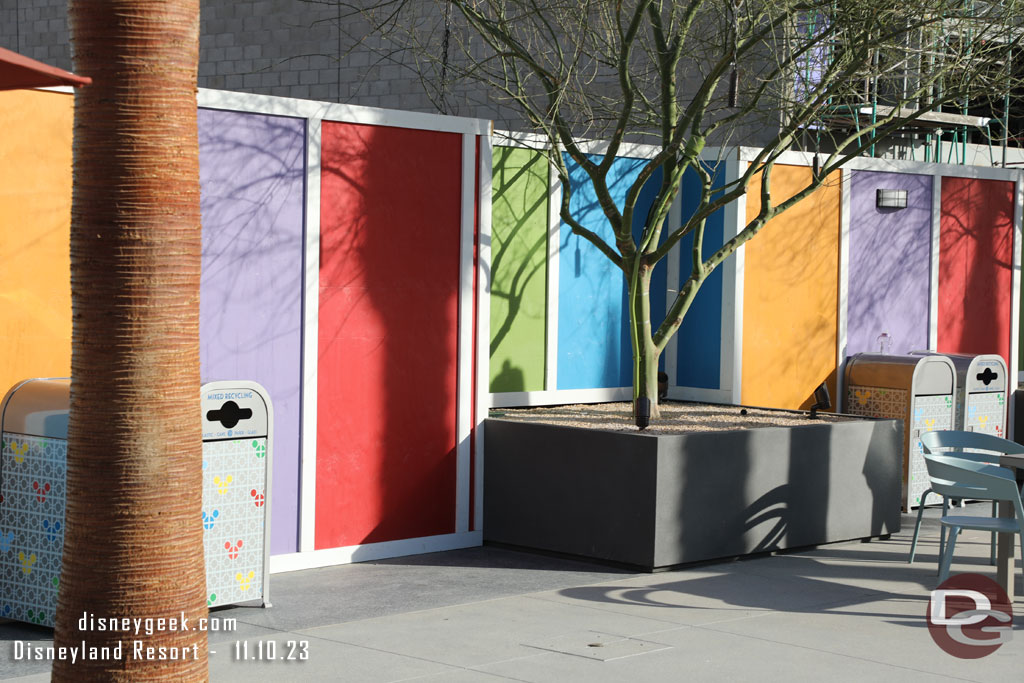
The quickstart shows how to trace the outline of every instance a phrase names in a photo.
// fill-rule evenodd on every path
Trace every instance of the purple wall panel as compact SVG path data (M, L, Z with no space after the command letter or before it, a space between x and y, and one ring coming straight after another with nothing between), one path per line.
M242 379L257 381L267 389L274 406L274 431L271 506L271 554L297 552L298 530L303 245L305 157L305 121L289 118L199 109L200 168L203 251L200 308L200 352L202 381Z
M877 339L884 331L891 339L890 353L901 354L916 349L926 349L928 340L930 240L932 181L931 176L860 171L851 171L851 180L847 355L880 349ZM876 207L876 189L907 189L907 207L903 209L881 209Z

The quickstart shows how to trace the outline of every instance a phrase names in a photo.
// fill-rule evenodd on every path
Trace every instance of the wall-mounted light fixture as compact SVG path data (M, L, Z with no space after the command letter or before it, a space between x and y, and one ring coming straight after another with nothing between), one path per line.
M877 189L876 200L876 208L894 208L901 209L907 207L907 190L899 190Z

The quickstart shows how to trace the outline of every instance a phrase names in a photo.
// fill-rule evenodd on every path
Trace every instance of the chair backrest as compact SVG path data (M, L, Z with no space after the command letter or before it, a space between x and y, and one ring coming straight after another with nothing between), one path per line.
M941 495L953 498L1005 501L1011 501L1014 505L1018 519L1024 520L1024 512L1019 491L1014 480L1008 479L999 471L1005 468L944 455L925 454L924 458L931 481L931 489Z
M978 462L998 464L1000 454L1024 454L1024 446L990 434L949 430L924 432L921 437L924 454L941 454Z

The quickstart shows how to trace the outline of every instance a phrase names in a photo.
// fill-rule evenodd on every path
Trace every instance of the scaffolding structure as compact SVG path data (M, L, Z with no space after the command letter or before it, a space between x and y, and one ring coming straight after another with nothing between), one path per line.
M844 129L868 137L867 152L870 157L878 156L876 123L895 113L896 118L914 117L899 130L906 137L910 160L916 160L920 149L924 161L963 164L968 162L968 144L972 131L978 131L988 148L991 166L1006 166L1016 162L1007 162L1007 146L1014 137L1010 132L1011 93L1008 87L1001 92L1002 110L997 116L980 116L969 113L973 103L965 99L958 103L958 111L921 111L907 106L917 100L923 109L941 97L942 80L933 84L915 98L909 95L914 80L953 51L952 46L955 42L960 53L970 58L978 37L966 21L947 31L944 18L936 30L907 31L904 53L899 61L900 92L887 102L885 93L880 94L879 50L874 50L870 60L873 67L864 79L860 96L851 102L829 101L823 115L813 128L819 129ZM811 40L827 18L805 18L800 27ZM805 83L813 83L819 64L808 58L803 64L804 72L801 76ZM823 45L822 58L829 64L838 48L833 42ZM1012 59L1008 58L1000 66L1009 77L1013 71ZM963 6L971 13L977 0L964 0ZM996 148L1001 148L1001 159L996 159ZM998 136L992 132L993 124L998 126Z

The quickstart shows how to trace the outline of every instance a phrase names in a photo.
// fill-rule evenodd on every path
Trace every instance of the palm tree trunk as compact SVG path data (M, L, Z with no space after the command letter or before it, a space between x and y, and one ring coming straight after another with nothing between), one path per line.
M201 516L201 450L198 361L198 300L201 244L196 107L199 0L69 0L75 69L93 78L93 84L76 93L71 250L73 320L71 406L68 453L66 531L55 631L56 646L111 648L106 659L56 660L52 674L55 681L118 680L205 680L208 675L206 636L197 623L207 616ZM100 619L179 619L179 624L156 623L153 634L79 628L83 614ZM159 660L160 651L144 648L174 648L179 661Z

